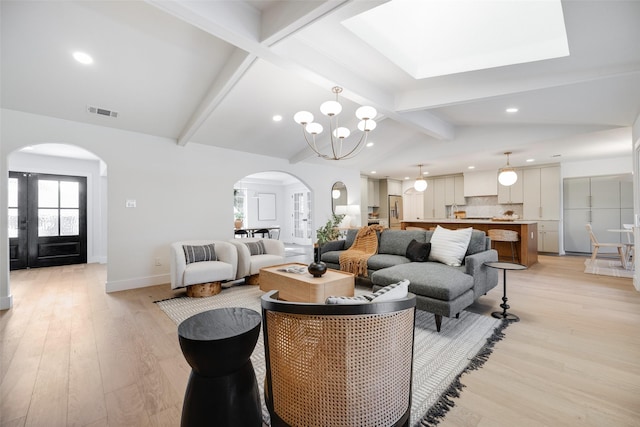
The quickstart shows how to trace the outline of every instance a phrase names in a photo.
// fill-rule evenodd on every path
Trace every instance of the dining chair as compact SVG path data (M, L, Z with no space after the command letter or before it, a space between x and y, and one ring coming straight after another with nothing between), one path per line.
M234 231L234 237L237 238L245 238L249 237L249 233L246 230L240 229Z
M269 230L265 228L260 228L262 229L256 229L258 230L254 231L253 236L256 237L256 235L261 235L262 238L266 237L270 237L270 235Z
M620 257L622 267L626 269L626 251L625 244L621 243L600 243L597 239L593 231L591 224L586 224L586 228L590 236L591 241L593 248L591 260L593 263L596 259L597 253L600 248L616 248Z

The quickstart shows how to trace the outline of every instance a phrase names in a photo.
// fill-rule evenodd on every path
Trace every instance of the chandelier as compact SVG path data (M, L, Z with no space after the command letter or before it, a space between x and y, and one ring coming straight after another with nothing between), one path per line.
M420 170L419 175L414 183L414 189L420 192L426 191L428 184L423 175L421 170L422 164L417 165L419 166Z
M344 89L338 86L331 88L336 97L336 101L327 101L321 104L320 109L321 113L329 117L329 134L331 145L330 153L326 154L321 152L317 145L316 138L323 130L323 126L317 122L313 122L314 117L313 114L307 111L299 111L294 116L294 120L303 127L303 135L308 145L318 156L328 160L340 160L352 158L358 154L366 144L368 133L376 127L376 122L373 120L377 114L376 108L368 106L362 106L356 110L355 115L360 121L357 126L362 133L358 141L352 147L350 141L345 141L351 134L349 129L345 127L340 127L336 116L342 111L342 107L338 100L339 95ZM307 134L312 135L310 140Z
M509 186L514 185L518 178L514 168L510 166L509 161L509 156L513 152L506 152L504 153L507 157L507 165L499 170L498 179L499 183L504 186Z

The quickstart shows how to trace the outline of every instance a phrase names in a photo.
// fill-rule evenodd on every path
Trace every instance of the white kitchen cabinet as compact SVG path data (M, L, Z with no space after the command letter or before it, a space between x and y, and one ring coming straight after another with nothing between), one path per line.
M403 201L404 209L403 220L407 221L416 220L420 220L424 218L424 194L421 192L417 192L413 193L405 193L403 196Z
M539 221L537 226L538 232L538 252L555 253L559 253L559 221Z
M388 179L387 182L387 189L388 195L402 195L402 183L401 181Z
M548 167L523 169L523 217L527 220L560 220L560 166L550 166Z
M424 210L423 208L424 219L431 219L436 218L435 213L434 187L434 179L426 179L427 185L426 191L422 192L423 196Z
M434 218L446 218L446 199L445 197L446 193L446 178L433 178L434 196Z
M376 207L380 206L379 184L379 180L369 179L368 182L368 206Z
M464 190L464 178L461 174L456 176L449 176L445 177L445 205L449 206L454 205L465 205Z
M523 203L523 171L516 168L516 173L518 177L517 181L513 185L509 186L504 186L498 183L498 204L518 204Z
M565 179L563 183L564 217L564 249L568 252L590 253L593 249L585 225L591 223L594 234L600 242L619 242L626 243L626 237L620 233L609 232L610 229L621 229L624 224L633 223L633 196L631 175L607 176L572 178ZM607 253L614 253L616 248L603 248L598 252Z

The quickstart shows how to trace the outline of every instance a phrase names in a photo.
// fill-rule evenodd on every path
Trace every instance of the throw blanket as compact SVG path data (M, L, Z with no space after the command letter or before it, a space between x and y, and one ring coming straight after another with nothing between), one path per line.
M352 246L341 254L339 258L340 270L352 273L358 276L367 277L367 262L370 257L378 252L378 239L376 233L378 231L382 231L383 227L379 225L364 226L359 230Z

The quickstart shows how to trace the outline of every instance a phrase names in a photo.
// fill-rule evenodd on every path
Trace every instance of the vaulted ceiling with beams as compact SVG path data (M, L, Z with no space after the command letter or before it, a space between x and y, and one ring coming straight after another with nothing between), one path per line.
M319 116L319 104L333 98L332 86L343 86L341 123L357 134L353 113L359 105L372 105L378 110L378 126L369 136L372 145L353 159L331 164L398 179L415 175L420 162L432 176L463 172L472 165L478 170L497 169L505 164L504 151L512 151L511 165L523 166L528 158L539 164L631 155L631 126L640 112L640 1L599 0L585 1L524 0L511 2L483 0L180 1L1 1L1 107L5 108L170 138L182 146L198 143L287 159L291 162L326 162L306 147L301 127L292 120L298 110L308 110ZM71 57L74 51L87 52L94 60L89 66L78 63ZM88 106L117 112L117 118L87 112ZM518 108L518 113L506 113L508 107ZM275 114L284 117L279 123L272 119ZM546 57L538 48L549 48Z

